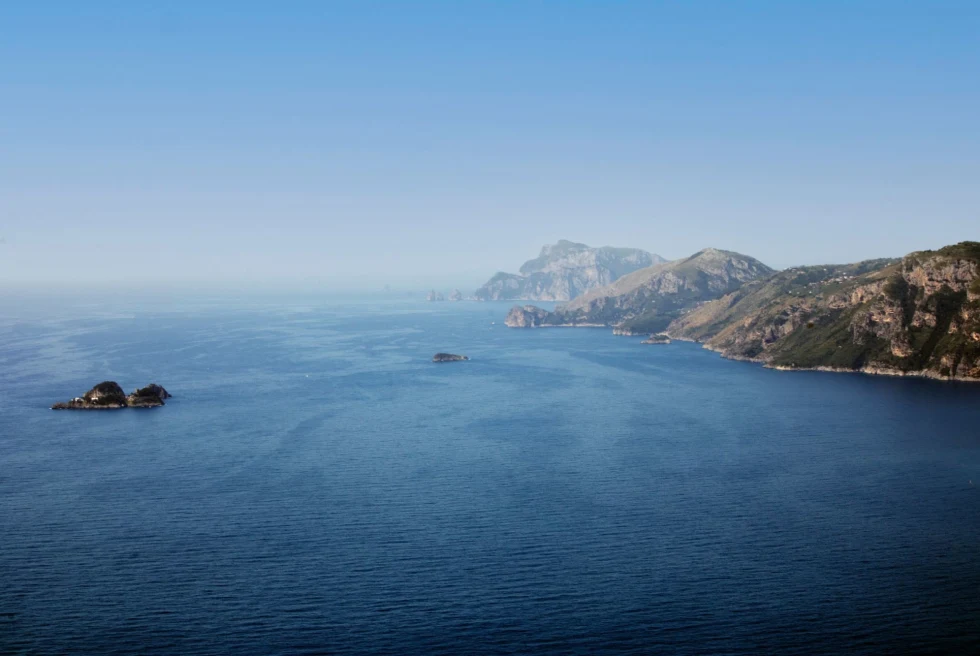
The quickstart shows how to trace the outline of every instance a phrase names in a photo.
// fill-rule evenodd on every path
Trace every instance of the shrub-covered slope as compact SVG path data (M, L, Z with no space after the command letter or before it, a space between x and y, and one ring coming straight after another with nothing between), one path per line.
M673 337L702 341L727 357L755 359L780 368L826 368L971 379L980 378L980 242L965 242L938 250L913 253L899 261L875 260L852 265L794 268L779 273L766 280L747 285L720 299L707 303L673 322L668 330Z

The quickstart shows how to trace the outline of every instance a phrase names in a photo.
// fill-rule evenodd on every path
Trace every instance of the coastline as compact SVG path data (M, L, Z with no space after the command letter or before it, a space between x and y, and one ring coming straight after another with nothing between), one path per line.
M868 375L913 378L924 378L942 382L980 383L980 378L973 378L958 376L943 376L935 372L927 370L904 371L892 368L867 366L857 369L850 369L838 367L823 366L809 367L794 367L782 365L774 365L762 363L764 367L776 371L813 371L829 373L855 373Z
M576 324L544 324L525 326L513 326L505 324L508 328L521 329L555 328L575 328L579 327L592 328L607 328L608 326L604 324L578 323Z
M775 371L791 372L802 371L812 371L829 373L857 374L911 378L924 378L941 382L953 382L980 383L980 378L973 378L958 376L942 376L938 373L927 370L903 371L898 369L886 367L867 366L857 369L827 366L799 367L772 364L761 358L756 358L726 354L723 349L692 339L671 336L671 339L688 342L701 344L703 349L717 353L724 359L759 364L764 368Z
M675 336L667 332L666 335L673 341L693 343L700 344L703 349L717 353L726 360L745 362L759 364L764 368L776 371L792 372L797 371L813 371L829 373L843 373L910 378L923 378L943 382L955 382L980 383L980 378L973 378L958 376L944 376L928 370L904 371L897 369L884 367L866 366L859 369L851 369L840 367L825 366L805 367L796 367L784 365L774 365L762 358L757 358L727 354L721 348L713 346L695 339ZM608 324L584 324L546 324L535 326L507 326L511 328L574 328L578 327L597 328L610 328ZM638 337L648 334L622 331L613 326L613 335Z

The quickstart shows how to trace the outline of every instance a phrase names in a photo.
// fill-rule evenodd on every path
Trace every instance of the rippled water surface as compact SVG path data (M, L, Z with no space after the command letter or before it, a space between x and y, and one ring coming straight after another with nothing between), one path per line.
M776 372L720 358L691 344L650 346L597 329L508 330L502 324L506 304L307 300L81 304L57 311L8 303L0 322L0 651L35 653L299 654L630 653L969 653L980 644L980 386L808 372ZM159 381L176 395L162 410L95 413L50 412L49 403L77 395L105 378L127 388ZM428 361L436 351L465 352L472 361L437 365Z

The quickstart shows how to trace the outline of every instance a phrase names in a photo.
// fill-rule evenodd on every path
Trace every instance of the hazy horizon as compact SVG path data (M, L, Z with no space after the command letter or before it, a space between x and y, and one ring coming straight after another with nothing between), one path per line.
M203 279L185 278L148 279L120 277L100 282L100 287L93 288L89 281L77 277L64 280L0 280L0 291L13 292L37 292L57 294L61 291L74 293L87 289L97 296L100 289L138 292L142 290L162 294L199 291L205 294L224 291L265 293L270 292L322 293L342 295L350 293L359 294L367 293L396 295L419 294L431 289L443 292L458 289L467 297L499 272L516 273L522 264L538 254L540 248L521 260L497 269L459 274L448 273L427 275L414 274L388 276L372 275L370 271L354 271L344 276L277 276ZM846 264L844 261L814 261L772 267L778 270L800 266ZM907 253L887 255L877 255L859 259L899 258ZM683 259L698 252L694 251L683 256L666 258L668 262ZM624 246L617 244L587 244L591 246ZM704 248L712 247L732 250L710 245ZM950 244L939 244L935 248ZM741 253L753 257L751 253Z
M248 3L146 5L54 2L0 7L3 108L0 112L0 287L237 285L294 286L340 290L459 288L467 294L497 271L512 271L557 239L639 248L676 260L709 246L748 254L775 268L889 257L980 237L980 136L975 123L980 110L980 51L975 46L980 4L945 1L917 6L865 2L803 6L772 2L673 4L623 3L295 3L289 11Z

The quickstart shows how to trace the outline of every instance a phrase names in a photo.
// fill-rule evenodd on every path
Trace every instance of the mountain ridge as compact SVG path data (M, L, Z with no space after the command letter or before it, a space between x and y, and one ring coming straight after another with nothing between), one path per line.
M814 369L980 381L980 242L963 242L932 251L915 251L900 259L871 260L854 264L792 268L706 304L671 323L668 331L673 338L697 341L729 358L757 361L776 369Z
M556 243L543 246L537 257L527 261L521 266L518 273L498 272L474 293L475 300L514 300L569 301L592 289L606 285L636 270L664 261L661 256L638 249L606 246L593 248L585 244L562 239Z
M746 282L770 275L774 271L754 258L737 253L707 247L686 258L653 265L633 272L606 286L591 291L556 308L554 312L545 312L531 306L516 308L508 315L509 325L516 327L530 327L542 325L607 325L627 334L643 332L653 333L665 329L672 319L701 302L717 298L736 289Z

